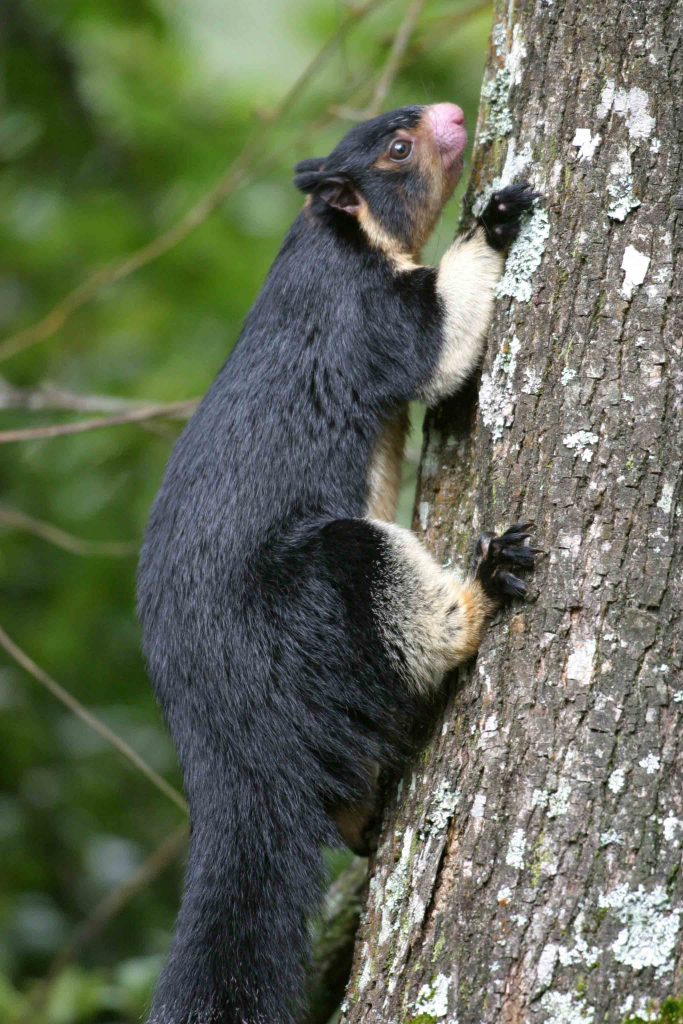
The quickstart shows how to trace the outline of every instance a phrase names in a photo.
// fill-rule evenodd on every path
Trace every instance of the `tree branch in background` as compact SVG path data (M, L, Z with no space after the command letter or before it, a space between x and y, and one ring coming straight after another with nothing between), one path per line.
M314 962L310 983L310 1007L309 1024L326 1024L342 999L351 964L354 941L367 879L367 861L355 857L350 865L329 888L319 922L319 935L314 944ZM54 957L46 973L29 994L30 1009L22 1019L22 1024L33 1024L34 1014L45 1008L55 985L64 970L75 961L80 951L96 939L116 916L127 907L138 894L153 883L185 850L189 833L188 826L184 824L176 829L151 853L128 879L105 896L75 931L70 940Z
M404 56L425 5L425 0L412 0L396 32L385 64L376 83L372 96L367 106L362 111L355 111L346 107L334 108L337 114L348 119L361 121L376 115L381 111L393 83L401 67Z
M328 891L314 939L313 964L309 985L309 1007L308 1024L326 1024L338 1008L343 998L351 967L355 936L357 930L368 877L368 865L366 860L355 857L349 867L337 878Z
M178 245L206 220L235 189L268 172L279 154L267 149L271 124L294 106L312 78L323 67L354 26L387 0L371 0L349 10L337 29L273 110L261 115L261 122L242 150L211 189L172 226L118 262L95 271L54 305L42 319L6 338L0 346L0 361L51 337L103 287L122 281ZM144 429L175 429L159 420L185 418L193 413L197 401L157 404L99 395L82 395L45 382L34 388L18 388L0 379L0 409L104 414L99 418L0 433L0 444L54 438L127 424L138 424ZM314 965L310 983L311 1005L310 1024L326 1024L340 1004L349 973L354 939L367 878L367 863L357 858L329 889L314 943ZM427 38L437 37L444 24L454 25L489 7L488 0L457 14L434 20L416 39L416 29L426 0L409 0L397 32L384 43L389 52L378 76L369 75L347 87L350 95L349 107L330 107L318 121L299 135L301 146L339 115L357 119L375 115L384 105L401 66L428 47ZM185 823L164 840L124 883L105 896L75 931L69 943L54 958L46 975L29 996L33 1010L45 1007L55 984L65 969L141 891L153 883L182 852L188 835ZM187 810L183 796L154 771L138 754L29 658L0 627L0 644L11 658L123 756L180 809ZM90 542L11 508L0 506L0 525L25 530L74 554L130 554L136 545L123 542ZM368 102L362 111L353 111L354 104Z
M34 1014L45 1008L55 984L63 972L75 959L82 949L97 938L110 922L116 916L131 902L138 893L152 884L182 853L186 847L189 831L188 826L184 823L175 830L151 853L128 879L105 896L76 930L68 943L53 959L45 975L35 986L28 997L30 1008L22 1020L22 1024L34 1024Z
M351 30L365 17L383 4L387 0L368 0L364 4L351 8L334 33L303 71L273 110L264 116L244 148L213 187L173 225L119 262L95 271L74 289L63 296L41 320L7 337L0 345L0 362L52 336L60 329L73 313L87 303L102 287L119 282L166 253L182 241L201 225L229 194L244 182L246 171L262 153L272 122L283 117L297 101L309 82L326 63Z
M452 41L452 33L454 29L466 23L472 18L486 11L490 12L492 7L492 0L479 0L467 8L440 15L423 22L421 28L409 43L403 64L409 64L416 58L425 52L431 50L440 43Z
M197 400L193 399L172 403L165 403L139 408L134 408L116 415L65 424L55 424L42 427L0 431L0 444L4 444L54 438L84 433L89 431L130 424L134 424L161 417L176 418L187 418L197 406Z
M123 740L42 669L19 647L15 644L4 630L0 626L0 645L8 655L58 700L116 750L170 800L186 814L187 805L182 795L162 777L138 754Z
M16 509L0 503L0 525L12 529L25 531L69 553L84 556L126 557L134 554L138 546L138 542L92 541L80 538L49 523L34 518Z
M148 400L133 400L116 396L100 395L84 395L61 387L48 381L42 382L31 388L15 386L5 378L0 377L0 410L47 411L65 411L83 413L114 413L133 408L144 408L154 404Z

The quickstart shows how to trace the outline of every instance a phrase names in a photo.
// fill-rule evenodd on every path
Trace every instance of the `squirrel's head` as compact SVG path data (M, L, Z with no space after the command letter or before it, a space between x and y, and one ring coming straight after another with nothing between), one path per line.
M432 230L445 203L451 196L462 171L463 154L467 140L462 109L454 104L441 103L433 105L404 107L374 118L352 128L327 157L304 160L296 166L294 184L310 197L314 213L330 209L340 216L355 218L373 245L414 254L420 250Z

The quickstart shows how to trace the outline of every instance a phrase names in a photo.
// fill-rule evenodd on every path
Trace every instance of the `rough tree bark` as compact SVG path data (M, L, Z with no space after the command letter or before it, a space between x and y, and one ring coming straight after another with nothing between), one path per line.
M461 675L430 749L406 774L385 821L343 1011L346 1024L527 1023L586 1024L640 1020L683 1021L683 836L682 419L683 109L682 0L602 0L521 0L497 7L478 130L471 200L497 180L530 179L545 197L509 256L483 370L478 406L460 397L428 416L414 527L443 561L464 562L475 533L529 517L549 554L534 576L538 601L499 614L474 665Z

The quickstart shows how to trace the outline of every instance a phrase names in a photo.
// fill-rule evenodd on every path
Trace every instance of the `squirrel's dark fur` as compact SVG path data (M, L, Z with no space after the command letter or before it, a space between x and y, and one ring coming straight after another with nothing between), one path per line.
M410 747L411 725L444 672L476 650L485 618L502 596L524 588L504 567L530 561L526 528L480 542L478 574L464 582L440 569L409 532L390 524L406 403L413 398L433 402L465 380L479 359L500 261L497 237L508 243L532 197L527 188L508 189L490 201L482 228L450 249L439 268L419 266L414 259L458 177L464 134L459 108L442 105L398 110L354 128L328 158L299 164L295 183L310 196L288 234L230 356L175 447L150 519L139 567L138 605L149 672L177 749L191 812L191 841L184 893L171 952L159 982L150 1016L151 1024L290 1024L301 1012L309 917L318 904L323 878L321 846L361 840L360 809L371 805L379 769L401 763ZM460 281L481 295L457 297Z

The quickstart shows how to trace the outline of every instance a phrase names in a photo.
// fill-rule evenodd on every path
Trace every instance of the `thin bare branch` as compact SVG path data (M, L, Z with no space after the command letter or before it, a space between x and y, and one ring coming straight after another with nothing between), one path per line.
M385 102L391 87L400 69L405 52L425 5L425 0L412 0L394 38L393 44L384 68L377 83L373 96L367 108L367 116L371 117L379 113Z
M9 656L66 707L116 750L182 811L187 813L187 805L182 795L162 777L138 754L123 740L34 662L8 635L0 626L0 644Z
M282 118L297 101L311 80L330 58L351 30L364 18L388 0L367 0L362 5L351 7L337 29L299 76L273 110L261 117L261 121L240 153L212 188L203 196L178 221L148 243L131 253L118 263L100 268L67 294L39 321L7 337L0 346L0 362L54 335L74 312L87 303L102 287L119 282L174 248L202 224L227 196L246 180L246 173L254 161L261 155L269 136L271 123Z
M351 120L363 120L375 116L381 111L394 81L400 70L406 51L425 5L425 0L412 0L396 32L385 64L378 78L370 101L363 110L357 111L339 107L338 114Z
M357 109L352 102L342 106L333 107L332 111L339 117L354 121L362 120L378 112L384 103L397 74L408 66L421 54L442 42L451 40L453 29L468 22L472 18L485 11L490 11L492 6L491 0L480 0L467 8L435 17L428 21L420 18L420 25L415 24L409 32L403 35L402 30L406 24L405 19L391 42L391 52L376 84L371 98L363 109ZM364 83L356 91L356 95L360 97L367 91ZM399 48L396 63L391 59L395 48Z
M74 958L78 951L96 938L107 924L128 905L135 895L155 881L157 877L181 855L186 846L189 834L188 824L182 824L175 829L145 860L127 880L104 897L76 930L70 942L57 954L49 968L47 978L54 977Z
M72 963L80 951L100 935L110 921L126 907L138 893L152 884L182 853L186 845L189 831L187 825L183 824L176 829L153 851L127 880L103 897L90 914L75 931L70 941L54 957L45 975L29 995L30 1011L24 1018L23 1024L32 1024L33 1019L31 1015L45 1006L55 983L67 966Z
M309 982L311 1024L326 1024L341 1000L350 970L354 940L367 881L367 861L355 857L349 866L328 889L318 924L314 948L314 961ZM63 972L76 958L81 950L99 936L113 918L129 905L136 895L151 884L182 854L188 840L188 827L184 824L168 836L126 881L105 896L75 931L70 940L53 958L44 977L37 983L29 995L30 1010L22 1019L21 1024L33 1024L32 1014L44 1008L57 981Z
M132 400L116 396L102 395L86 395L63 388L48 381L42 382L34 387L17 387L5 378L0 377L0 410L42 411L68 411L82 413L114 413L134 408L145 408L153 404L149 401Z
M437 16L422 22L418 37L413 39L408 48L404 64L408 64L421 54L439 44L439 42L448 43L453 39L452 33L454 29L467 22L472 18L486 11L492 12L492 0L479 0L467 8Z
M173 403L167 403L132 409L113 416L91 419L65 424L54 424L41 427L0 431L0 444L4 444L54 438L79 434L90 431L131 424L141 423L156 418L188 418L197 407L197 399Z
M138 546L137 542L91 541L76 536L50 523L34 518L19 510L0 503L0 525L13 529L25 531L67 552L81 556L127 557L135 553Z

